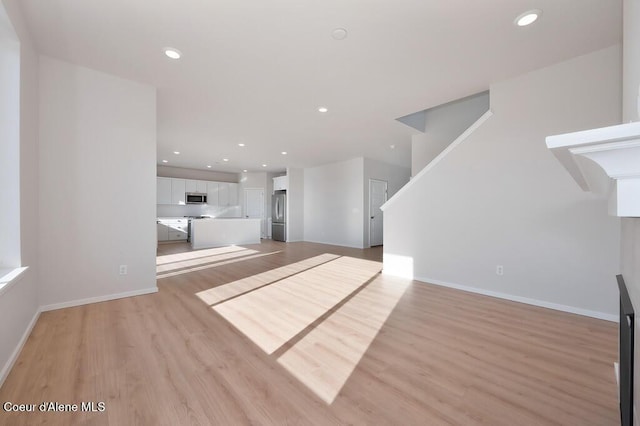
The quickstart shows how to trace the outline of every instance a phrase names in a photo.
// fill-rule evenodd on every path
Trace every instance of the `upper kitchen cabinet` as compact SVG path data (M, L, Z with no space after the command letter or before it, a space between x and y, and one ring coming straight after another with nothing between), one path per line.
M171 180L172 196L172 200L171 204L186 205L185 199L186 187L186 183L184 179L180 179L172 178Z
M234 206L238 205L238 191L239 185L236 183L224 183L220 182L218 185L218 206Z
M284 175L286 176L281 176L273 178L273 187L274 191L283 190L287 190L289 181L288 176Z
M207 181L195 180L191 180L187 179L186 181L185 179L185 191L188 193L207 193Z
M238 198L238 194L239 184L235 183L229 183L229 204L227 205L234 206L239 205Z
M207 187L206 191L207 195L207 204L212 206L216 206L219 205L219 183L215 182L205 182L207 183Z
M157 177L157 204L172 204L172 178Z
M229 185L228 183L224 183L220 182L222 183L218 183L218 205L221 206L228 206L229 204Z

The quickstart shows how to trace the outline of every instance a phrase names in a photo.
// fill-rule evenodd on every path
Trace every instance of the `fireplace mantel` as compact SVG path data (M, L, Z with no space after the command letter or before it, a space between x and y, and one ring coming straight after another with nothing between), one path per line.
M598 165L612 181L608 193L610 214L621 217L640 217L640 121L631 123L546 137L547 146L566 169L582 189L586 191L595 191L597 178L593 175L594 168L587 163L592 162Z

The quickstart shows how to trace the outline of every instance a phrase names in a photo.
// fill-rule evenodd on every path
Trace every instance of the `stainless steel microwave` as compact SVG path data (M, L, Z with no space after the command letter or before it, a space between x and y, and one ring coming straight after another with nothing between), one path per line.
M185 194L186 202L186 204L206 204L207 200L207 194L203 193L189 193L189 192Z

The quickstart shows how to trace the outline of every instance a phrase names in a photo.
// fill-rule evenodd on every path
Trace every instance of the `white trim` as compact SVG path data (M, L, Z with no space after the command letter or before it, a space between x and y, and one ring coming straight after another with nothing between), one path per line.
M327 245L331 245L340 247L344 247L360 249L364 249L365 247L361 245L361 246L352 245L340 244L333 242L327 242L312 240L304 239L297 242L307 242L320 244Z
M414 185L417 180L427 173L454 149L465 141L471 134L493 115L492 111L488 110L449 145L437 156L430 162L405 185L390 198L381 208L383 211L391 205L405 192Z
M23 347L31 333L39 317L41 310L37 309L33 317L22 336L18 344L5 364L0 373L0 388L4 383L4 382L12 368L18 357Z
M3 269L0 279L0 296L6 292L14 285L21 280L21 278L25 275L24 273L29 267L20 267L18 268Z
M419 282L441 286L493 297L526 304L585 316L600 319L617 323L619 319L617 315L580 308L524 297L467 286L423 277L414 277L413 279Z
M40 307L40 311L43 312L77 306L113 300L123 298L149 294L158 292L157 286L155 287L143 289L120 293L75 300L71 301L54 304L45 305Z
M372 208L371 210L372 204L372 183L375 181L384 183L384 201L383 206L387 202L388 198L388 181L374 178L369 178L369 192L368 196L369 200L368 213L367 219L368 225L368 248L372 248L371 241L372 231L371 224Z

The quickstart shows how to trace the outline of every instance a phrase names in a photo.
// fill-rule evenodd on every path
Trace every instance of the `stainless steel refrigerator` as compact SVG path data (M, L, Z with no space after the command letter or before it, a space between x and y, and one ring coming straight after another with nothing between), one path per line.
M286 191L282 190L276 191L272 197L272 239L278 241L286 241Z

